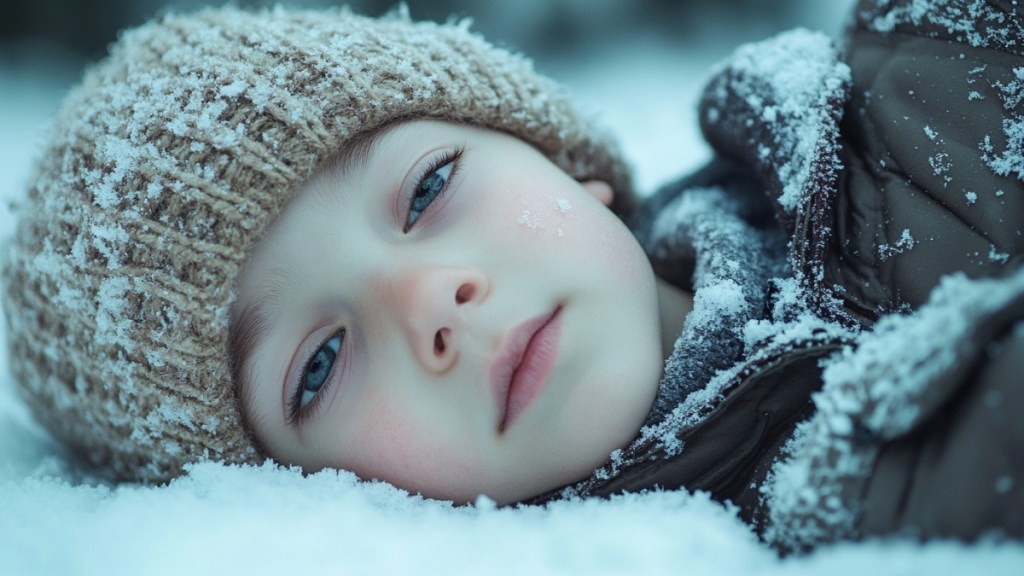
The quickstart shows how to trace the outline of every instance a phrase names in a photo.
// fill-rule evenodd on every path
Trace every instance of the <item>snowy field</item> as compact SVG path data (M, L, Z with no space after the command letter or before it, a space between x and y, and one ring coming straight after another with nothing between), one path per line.
M702 495L678 492L628 496L606 501L562 502L543 508L496 509L486 501L464 508L411 496L383 484L357 483L349 473L324 472L309 477L269 464L256 469L205 464L193 467L188 475L162 487L96 485L73 473L58 449L35 424L14 395L4 356L0 356L0 574L257 574L285 572L339 574L713 574L872 576L895 574L1024 574L1024 544L938 542L924 545L903 541L872 542L825 547L808 556L781 559L764 547L731 512ZM698 139L694 109L696 97L713 61L725 54L725 47L683 52L650 42L639 41L593 53L584 60L546 62L541 68L568 83L587 108L602 117L622 139L643 190L699 164L709 154ZM66 86L33 74L0 69L0 232L9 233L13 224L6 204L23 188L44 124ZM819 7L804 24L838 30L838 17ZM849 5L847 0L823 5Z

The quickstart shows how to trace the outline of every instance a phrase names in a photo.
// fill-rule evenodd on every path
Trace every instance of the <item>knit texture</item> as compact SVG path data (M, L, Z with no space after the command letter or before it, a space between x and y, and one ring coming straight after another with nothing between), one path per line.
M403 12L374 20L343 11L249 11L222 8L165 17L123 34L104 61L90 69L61 106L24 202L18 207L19 225L3 254L4 297L12 376L40 422L104 475L116 480L163 481L180 474L185 463L206 459L235 463L254 463L264 458L243 429L227 361L227 339L233 284L250 250L289 197L319 165L357 135L402 119L432 117L505 131L532 144L574 178L608 180L622 198L630 198L627 171L606 136L576 111L560 88L534 72L528 60L491 45L461 24L414 23Z

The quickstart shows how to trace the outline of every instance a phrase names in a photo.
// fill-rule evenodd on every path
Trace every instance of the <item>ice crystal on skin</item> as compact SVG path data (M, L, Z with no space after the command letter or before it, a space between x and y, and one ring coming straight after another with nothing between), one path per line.
M530 210L523 210L520 216L517 220L516 223L522 225L534 230L543 228L540 218L532 214Z

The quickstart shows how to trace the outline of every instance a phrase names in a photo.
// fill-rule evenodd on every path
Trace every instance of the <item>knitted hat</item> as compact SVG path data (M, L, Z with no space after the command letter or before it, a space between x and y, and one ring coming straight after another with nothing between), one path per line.
M166 17L123 34L104 61L91 68L62 104L19 216L18 229L4 252L3 275L10 359L14 380L41 423L111 479L162 481L180 474L183 465L203 458L233 463L259 462L263 457L242 428L228 366L227 339L233 284L250 250L288 198L322 162L357 135L405 118L434 117L501 130L530 143L574 178L610 181L621 199L630 195L627 173L614 148L571 104L557 85L535 73L527 60L491 45L461 24L413 23L404 12L374 20L342 11L249 11L223 8Z

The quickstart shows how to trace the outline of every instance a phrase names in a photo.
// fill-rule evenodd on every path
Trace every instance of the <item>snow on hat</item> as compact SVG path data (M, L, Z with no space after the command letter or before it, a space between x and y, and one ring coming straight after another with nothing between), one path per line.
M606 136L575 110L561 89L533 71L528 60L491 45L459 23L412 22L404 12L373 20L344 11L248 11L227 7L164 17L123 34L104 61L87 71L59 111L19 215L18 227L4 254L3 273L11 371L15 382L41 423L108 477L122 480L163 481L181 473L183 465L203 458L233 463L256 463L264 457L243 429L228 365L227 340L233 285L251 247L291 195L321 163L357 135L404 118L431 117L498 129L531 143L574 178L610 181L621 199L630 195L627 171Z

